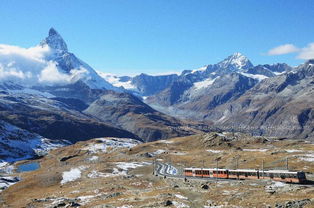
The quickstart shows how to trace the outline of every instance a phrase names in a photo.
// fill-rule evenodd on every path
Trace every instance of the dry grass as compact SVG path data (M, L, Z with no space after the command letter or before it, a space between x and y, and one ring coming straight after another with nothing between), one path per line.
M151 162L156 159L171 163L178 167L189 166L200 167L204 166L209 167L216 167L215 159L220 157L219 167L235 168L235 158L239 157L239 168L260 168L264 159L266 168L277 168L285 166L285 158L289 157L289 168L297 170L302 170L308 172L314 172L314 163L301 160L297 157L314 150L314 145L299 141L286 140L280 141L272 140L266 141L261 138L255 138L245 135L224 135L233 139L221 142L222 137L213 133L208 135L198 135L171 139L170 142L160 141L142 144L130 149L121 149L108 153L91 153L82 149L94 141L80 142L74 145L52 151L49 155L39 160L41 165L40 169L35 171L21 174L23 180L1 193L1 197L5 203L1 207L53 207L52 203L58 198L74 199L84 207L101 207L105 205L115 207L130 205L134 207L163 207L166 200L185 204L190 207L202 207L210 204L230 206L235 205L243 207L263 207L280 202L314 198L314 187L310 187L295 185L289 185L271 194L265 191L265 186L270 185L271 181L231 181L223 182L190 180L186 183L181 179L177 179L157 177L152 175L152 165L144 166L130 170L127 176L101 177L91 178L87 176L93 171L110 174L116 166L115 162ZM61 185L62 173L78 166L83 166L81 179ZM158 150L165 150L165 152L154 157L144 157L145 153L152 153ZM61 163L60 159L72 155L78 155ZM83 196L93 196L92 200L77 200ZM244 151L244 149L267 149L267 151ZM205 183L209 185L209 189L205 190L200 187ZM88 159L94 156L98 156L98 161L92 161ZM286 149L302 151L303 152L287 152ZM187 198L179 198L175 195L180 195ZM211 153L205 150L212 150Z

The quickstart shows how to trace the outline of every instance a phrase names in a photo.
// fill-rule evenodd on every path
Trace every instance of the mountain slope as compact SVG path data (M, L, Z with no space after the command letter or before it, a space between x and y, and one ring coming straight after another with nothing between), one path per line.
M304 138L314 139L314 84L314 61L310 60L292 72L264 80L248 91L242 96L236 100L218 107L207 114L207 119L216 121L216 126L235 131L243 131L261 135Z
M169 138L180 135L188 135L193 134L193 130L184 130L184 123L180 121L157 111L145 104L138 98L130 94L124 93L119 93L111 91L108 91L89 106L83 113L99 118L100 120L120 128L125 129L133 133L145 141L150 141Z
M37 95L25 93L17 93L11 94L5 91L0 93L0 119L8 122L14 125L27 130L33 132L50 139L65 139L74 142L87 139L104 136L138 138L131 133L124 130L118 129L97 120L97 119L87 116L76 110L75 110L73 106L66 104L63 99L61 103L57 98L49 98Z
M60 141L56 140L55 141L47 139L37 134L31 133L25 130L19 128L3 121L0 121L0 161L11 162L28 159L41 155L46 154L49 150L64 146L69 144L64 141Z

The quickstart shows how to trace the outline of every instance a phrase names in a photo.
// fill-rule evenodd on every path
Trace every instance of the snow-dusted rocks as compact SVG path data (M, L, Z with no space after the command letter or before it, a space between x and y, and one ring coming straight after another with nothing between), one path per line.
M44 47L46 45L47 45L51 48L57 50L66 52L67 51L68 51L67 45L63 39L59 34L54 28L52 28L49 30L49 34L48 37L43 40L40 44L40 45Z
M227 68L232 71L243 70L248 69L252 67L253 67L253 65L247 57L238 52L231 55L222 61L218 63L218 66L222 68Z
M14 161L33 158L33 157L46 154L50 150L69 144L63 141L59 141L57 140L53 141L40 136L37 134L31 133L25 130L19 128L3 121L0 121L0 161L14 162Z
M83 148L83 150L87 150L92 153L97 153L101 152L106 153L114 151L117 149L124 148L131 148L137 145L143 143L137 140L126 138L98 138L96 143L92 143L88 145L89 146Z
M6 176L8 177L0 177L0 193L3 190L16 183L20 180L18 177Z

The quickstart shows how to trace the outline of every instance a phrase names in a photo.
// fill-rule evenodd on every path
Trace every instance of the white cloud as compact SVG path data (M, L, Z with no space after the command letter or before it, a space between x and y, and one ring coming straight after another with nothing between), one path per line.
M46 67L42 70L38 76L38 81L44 83L42 82L53 83L57 83L55 82L61 83L68 82L69 80L69 75L63 74L65 73L60 73L57 67L55 62L49 61L51 62L48 62Z
M48 45L44 46L45 47L39 46L37 46L29 48L23 48L16 46L7 45L3 44L0 44L0 56L9 57L22 57L26 59L30 59L37 62L42 62L44 57L50 53L51 51Z
M60 83L58 84L74 82L80 79L85 76L88 72L86 69L81 67L80 69L72 69L69 74L66 74L59 71L57 67L57 63L52 61L50 61L46 64L48 65L42 70L38 76L38 80L40 83L49 84L55 83L53 84Z
M24 79L25 77L25 76L24 72L20 71L21 70L17 70L14 68L10 68L4 67L0 62L0 79L11 78L15 78Z
M280 55L292 53L299 52L297 51L301 50L292 44L283 44L285 45L281 45L272 49L267 52L268 55Z
M49 57L53 56L53 51L47 45L43 47L41 46L37 46L29 48L23 48L15 46L0 44L0 80L8 80L17 81L20 83L31 86L38 83L50 85L51 84L60 84L65 83L74 82L86 76L88 72L85 68L73 69L68 73L63 73L57 68L57 62L49 61Z
M314 43L310 43L309 45L308 43L308 46L301 49L299 54L298 54L297 58L302 59L306 59L304 60L310 59L314 59Z

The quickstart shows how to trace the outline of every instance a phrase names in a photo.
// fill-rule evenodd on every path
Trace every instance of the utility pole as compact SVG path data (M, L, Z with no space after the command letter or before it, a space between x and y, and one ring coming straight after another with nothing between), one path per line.
M153 170L152 174L155 175L155 158L153 161Z
M262 160L262 177L264 180L264 160Z
M202 160L202 176L203 178L203 174L204 170L203 172L204 168L204 160Z
M239 155L236 155L235 158L236 160L235 169L238 169L238 165Z
M286 159L286 169L289 170L288 161L288 156Z
M216 184L218 181L218 158L216 158Z

